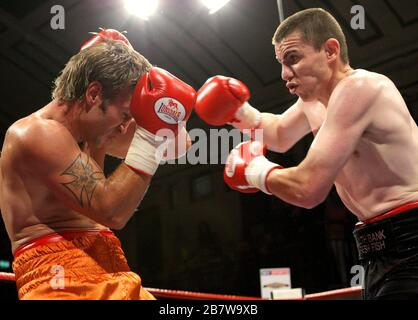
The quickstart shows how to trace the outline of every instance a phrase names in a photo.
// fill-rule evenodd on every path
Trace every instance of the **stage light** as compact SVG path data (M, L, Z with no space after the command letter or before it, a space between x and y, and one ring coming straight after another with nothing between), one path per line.
M205 6L209 9L209 14L212 14L216 12L228 3L231 0L201 0Z
M145 20L149 20L147 19L157 10L158 6L158 0L125 0L125 8L133 14L134 14Z

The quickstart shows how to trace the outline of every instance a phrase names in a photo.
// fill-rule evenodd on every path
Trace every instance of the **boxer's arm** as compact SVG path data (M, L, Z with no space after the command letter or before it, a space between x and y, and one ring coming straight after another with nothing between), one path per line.
M302 102L300 99L282 114L261 113L261 122L259 128L263 130L263 141L269 150L282 153L287 151L312 130L311 129L305 114L300 106Z
M359 140L371 121L374 110L370 107L380 90L379 86L371 83L360 83L356 80L346 78L343 86L338 86L329 101L327 117L325 121L314 140L306 158L296 167L272 171L267 178L267 186L272 193L286 202L302 207L311 208L324 201L332 187L338 174L354 151Z
M263 113L249 104L250 92L246 85L239 80L233 78L222 76L214 76L206 81L204 85L198 90L195 110L200 118L209 124L214 125L223 125L228 123L241 130L252 138L258 140L261 138L258 130L255 134L250 130L257 129L262 129L263 144L266 143L268 149L279 152L285 152L310 131L309 123L301 107L302 102L300 99L284 113L280 115L275 115L267 113Z
M22 165L32 172L40 180L44 182L55 195L59 199L68 207L103 225L116 229L122 228L130 218L142 199L152 178L135 172L122 163L110 177L106 179L101 168L91 157L81 151L71 135L66 130L55 124L47 124L47 120L35 124L18 138L22 146Z

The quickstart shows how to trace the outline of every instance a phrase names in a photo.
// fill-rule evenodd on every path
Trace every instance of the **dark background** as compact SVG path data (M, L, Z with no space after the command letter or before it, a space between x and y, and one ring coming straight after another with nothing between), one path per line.
M260 296L259 268L291 267L292 287L300 287L311 293L350 286L350 268L357 263L352 231L357 219L342 205L334 189L325 202L311 210L295 207L261 193L247 195L229 190L222 180L223 165L162 165L153 180L145 199L134 216L123 230L118 232L132 269L140 274L146 287L241 295ZM161 0L158 13L145 22L126 12L120 0L17 1L1 0L0 5L0 136L1 142L8 127L16 120L40 108L49 102L52 82L67 61L89 37L89 32L101 27L125 30L132 45L155 65L165 68L198 89L208 77L218 74L239 78L248 85L252 93L251 104L263 112L282 113L296 99L289 94L280 78L280 66L275 59L271 38L279 22L277 0L233 0L214 15L209 15L198 0ZM331 1L283 0L284 16L309 7L321 7L334 14L346 33L352 67L366 69L385 74L395 82L405 99L414 118L418 118L418 0ZM285 166L297 165L304 157L313 137L308 135L286 154L268 153L269 159ZM357 4L363 5L366 13L366 29L354 30L350 27L351 7ZM50 8L57 3L65 7L65 30L52 30ZM3 226L0 222L0 259L11 261L10 244ZM189 122L188 129L209 127L193 114ZM108 158L106 172L110 173L120 161Z

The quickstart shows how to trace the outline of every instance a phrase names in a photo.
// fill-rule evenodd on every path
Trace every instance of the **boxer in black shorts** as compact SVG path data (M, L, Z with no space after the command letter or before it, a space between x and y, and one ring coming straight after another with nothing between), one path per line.
M241 81L227 77L215 76L208 80L199 91L195 110L202 119L212 125L231 124L259 139L239 144L228 157L224 174L225 181L230 187L241 192L254 192L259 190L277 197L291 204L310 209L324 201L333 185L346 207L361 221L367 221L418 201L418 128L395 84L384 75L361 69L354 69L350 65L345 35L335 18L323 9L315 8L301 11L289 17L280 24L273 37L276 58L281 65L281 76L290 92L299 99L282 114L262 113L249 104L250 91ZM418 295L418 263L411 244L418 233L418 212L413 211L391 218L393 229L384 230L384 235L395 243L396 252L379 250L384 245L378 241L369 245L381 253L366 268L366 298L392 298ZM313 133L314 140L304 160L295 167L283 168L264 157L265 147L271 151L286 152L308 133Z
M396 209L377 217L356 225L354 233L361 263L364 269L366 282L364 283L363 294L363 299L418 299L418 203L412 203Z

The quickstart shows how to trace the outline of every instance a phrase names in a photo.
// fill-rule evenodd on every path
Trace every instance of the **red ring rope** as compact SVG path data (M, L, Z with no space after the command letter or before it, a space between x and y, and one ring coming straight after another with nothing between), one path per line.
M266 300L258 297L254 297L230 295L226 295L205 293L166 289L144 288L147 290L157 298L166 298L184 300ZM319 300L342 299L359 299L361 294L361 287L350 287L352 288L347 288L312 294L305 295L303 299L306 300ZM15 275L12 273L0 272L0 282L15 282Z

